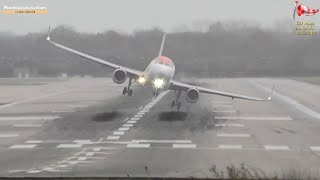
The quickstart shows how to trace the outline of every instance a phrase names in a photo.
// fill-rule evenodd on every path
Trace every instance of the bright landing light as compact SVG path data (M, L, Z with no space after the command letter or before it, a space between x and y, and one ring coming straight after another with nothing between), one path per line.
M159 88L163 87L164 83L164 80L162 79L158 79L158 78L154 80L153 84L155 88Z
M138 81L140 84L144 84L146 80L144 77L139 77Z

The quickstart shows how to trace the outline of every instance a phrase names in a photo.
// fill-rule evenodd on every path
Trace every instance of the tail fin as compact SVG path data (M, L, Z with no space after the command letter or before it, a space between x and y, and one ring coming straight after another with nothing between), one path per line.
M158 56L159 58L162 54L163 49L166 35L166 33L164 33L162 40L161 46L159 52Z

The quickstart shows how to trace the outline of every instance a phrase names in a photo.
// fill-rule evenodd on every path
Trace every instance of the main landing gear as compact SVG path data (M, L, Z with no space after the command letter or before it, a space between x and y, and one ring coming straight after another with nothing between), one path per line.
M128 94L128 96L131 96L133 92L134 91L130 88L132 83L132 78L130 77L128 85L128 87L124 87L123 90L122 94L124 94L122 95Z
M174 108L172 107L176 106L178 111L179 111L181 106L181 101L180 103L179 98L181 94L181 90L179 90L177 94L176 92L176 100L173 100L171 104L171 108Z
M159 89L157 87L153 92L153 96L156 97L159 95Z

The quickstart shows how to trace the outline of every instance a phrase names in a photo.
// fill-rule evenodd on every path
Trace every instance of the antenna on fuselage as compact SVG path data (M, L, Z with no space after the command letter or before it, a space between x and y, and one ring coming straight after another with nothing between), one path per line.
M165 32L163 35L161 46L159 51L158 58L162 55L162 53L164 45L166 34Z

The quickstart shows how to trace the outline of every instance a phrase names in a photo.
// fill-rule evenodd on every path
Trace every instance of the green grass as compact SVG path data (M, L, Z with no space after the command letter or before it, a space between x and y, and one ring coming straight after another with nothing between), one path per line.
M14 86L23 85L21 86L28 85L43 85L47 84L51 82L55 82L64 81L67 79L57 78L30 78L26 79L12 78L0 78L0 86Z
M298 77L292 78L295 80L304 82L313 84L318 85L320 85L320 76L315 76L313 77Z

